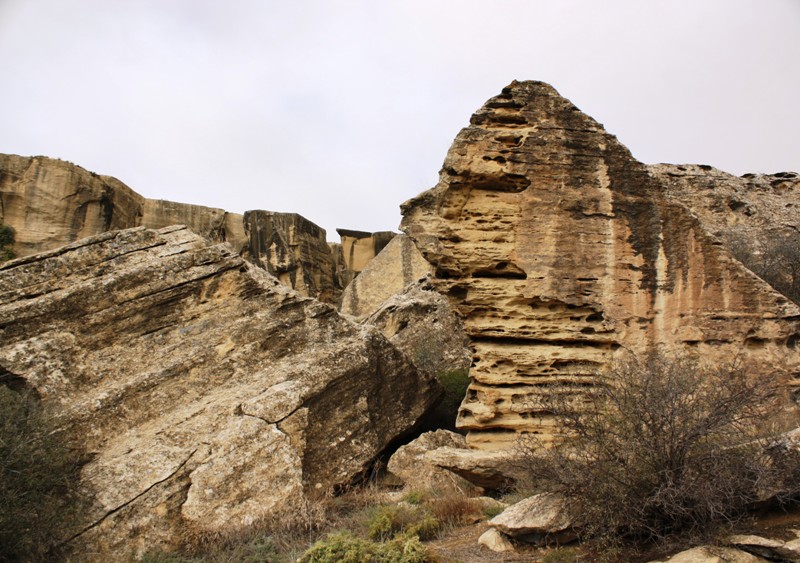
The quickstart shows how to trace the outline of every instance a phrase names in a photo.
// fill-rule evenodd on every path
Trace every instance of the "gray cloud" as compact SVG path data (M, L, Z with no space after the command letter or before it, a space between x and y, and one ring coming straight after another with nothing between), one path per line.
M47 155L67 159L99 173L114 175L144 195L220 207L235 211L256 208L299 212L331 232L337 226L367 230L396 229L399 203L434 185L449 143L474 110L513 79L544 79L603 124L645 162L704 162L735 173L800 169L796 138L799 125L800 4L795 0L617 1L455 0L384 2L350 1L141 1L112 3L95 0L0 0L0 102L4 108L0 152Z

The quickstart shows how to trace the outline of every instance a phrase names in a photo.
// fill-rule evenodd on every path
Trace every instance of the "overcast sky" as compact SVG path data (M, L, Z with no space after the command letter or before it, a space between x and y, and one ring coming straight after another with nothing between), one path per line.
M513 79L545 80L617 136L642 162L706 163L733 173L800 170L800 0L526 0L373 0L369 1L307 0L0 0L0 152L63 158L98 173L115 176L146 197L201 204L239 212L249 209L298 212L328 230L328 240L336 240L335 227L372 231L397 229L400 203L433 186L449 145L474 111Z

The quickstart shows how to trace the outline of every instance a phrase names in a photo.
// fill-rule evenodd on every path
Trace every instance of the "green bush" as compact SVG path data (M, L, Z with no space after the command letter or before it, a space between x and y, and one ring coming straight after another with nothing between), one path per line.
M53 551L59 541L68 536L79 502L76 487L79 475L80 461L78 453L69 449L44 415L37 399L31 392L16 392L0 384L0 561L50 561L58 556Z
M438 428L445 428L449 430L455 430L455 425L460 405L466 394L470 380L468 367L461 369L455 369L437 372L436 378L445 390L445 392L442 400L435 410L434 415Z
M366 522L368 536L374 540L384 541L389 540L401 534L409 534L417 536L423 540L432 539L441 527L439 520L424 508L418 507L408 507L400 505L381 505L370 510Z
M13 229L6 225L0 224L0 262L7 261L15 257L13 252L10 247L15 243L15 234Z
M411 535L402 535L386 543L377 543L359 538L348 532L337 532L316 543L304 553L300 559L300 563L426 563L429 559L426 548L422 545L418 537Z

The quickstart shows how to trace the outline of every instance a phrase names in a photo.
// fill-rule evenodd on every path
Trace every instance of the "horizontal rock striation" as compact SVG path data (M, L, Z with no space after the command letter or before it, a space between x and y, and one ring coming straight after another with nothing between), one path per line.
M306 499L326 492L360 475L391 441L412 429L442 393L435 381L418 373L407 359L375 329L347 321L330 306L287 289L266 272L245 261L228 244L212 244L182 226L151 230L139 228L99 234L45 253L16 259L0 266L0 373L5 381L32 388L90 459L82 471L82 484L94 501L81 515L72 543L80 557L104 561L130 548L139 553L159 545L168 546L187 530L221 531L238 528L282 510L294 511Z
M698 217L657 172L636 161L621 143L549 86L539 82L515 82L485 104L457 136L445 160L437 186L402 205L403 228L436 272L435 284L461 314L474 351L471 387L459 413L458 426L469 431L470 446L489 449L508 446L520 432L552 433L552 421L540 407L542 393L578 393L594 384L594 375L626 350L641 354L656 347L692 351L711 361L726 361L741 354L759 376L798 380L800 361L795 345L800 333L800 310L735 260Z
M220 209L161 200L146 199L115 178L95 174L68 162L44 157L24 157L13 155L0 155L0 223L14 228L16 241L13 250L20 257L54 249L86 237L109 231L142 226L155 229L178 224L186 225L194 232L213 242L229 242L236 252L247 256L301 294L318 298L329 303L338 303L344 286L340 286L336 277L336 265L327 244L325 231L297 214L254 211L241 215Z

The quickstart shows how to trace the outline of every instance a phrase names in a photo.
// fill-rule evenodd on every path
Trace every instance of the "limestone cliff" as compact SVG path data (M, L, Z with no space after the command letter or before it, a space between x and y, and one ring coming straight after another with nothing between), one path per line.
M17 259L0 266L0 374L34 390L91 459L82 471L82 485L93 494L93 504L82 512L73 543L80 558L102 561L121 558L124 550L141 551L173 541L188 529L212 531L233 530L280 510L293 510L309 495L322 494L362 473L390 441L411 429L436 400L441 391L435 381L418 373L404 356L375 329L347 321L330 306L287 289L266 272L245 261L226 244L212 244L182 226L154 230L139 228L105 233L41 254Z
M679 202L700 218L705 228L725 241L732 235L743 237L745 242L759 248L764 243L789 233L800 231L800 174L793 172L782 172L774 174L748 174L738 177L705 165L678 165L659 164L647 166L648 172L663 187L665 196L672 201Z
M327 303L338 303L341 291L335 276L335 264L327 242L325 230L297 214L256 210L244 212L244 227L248 244L246 257L257 265L265 269L277 277L281 282L307 296L313 296Z
M12 227L17 235L13 250L19 257L54 249L82 238L113 230L142 226L155 229L181 223L212 242L229 242L236 252L249 256L288 285L305 295L319 298L327 302L338 303L342 287L336 281L334 260L325 242L325 231L299 215L262 212L250 212L251 221L244 221L242 216L220 209L161 200L146 199L115 178L95 174L68 162L44 157L22 157L14 155L0 155L0 222ZM256 216L261 222L257 229L254 223Z
M556 388L569 393L593 385L593 376L624 350L640 353L658 346L693 351L706 359L724 361L741 354L758 375L800 384L800 356L795 344L800 336L800 310L730 256L723 244L676 193L658 173L635 160L622 144L548 85L537 82L515 82L485 104L458 135L448 153L436 187L403 204L403 228L435 270L437 287L461 313L474 350L471 387L459 413L458 426L468 430L471 446L495 448L509 443L519 431L549 433L548 417L537 408L537 397Z

